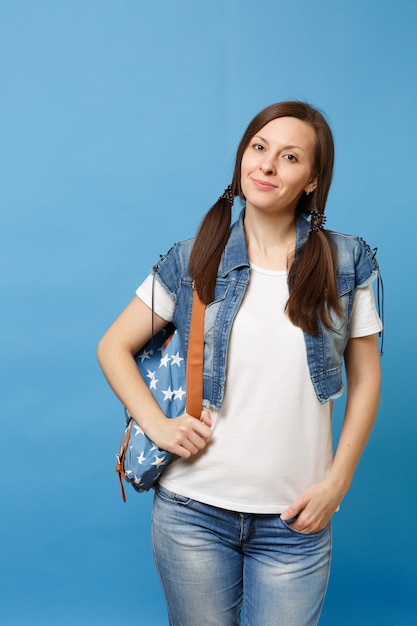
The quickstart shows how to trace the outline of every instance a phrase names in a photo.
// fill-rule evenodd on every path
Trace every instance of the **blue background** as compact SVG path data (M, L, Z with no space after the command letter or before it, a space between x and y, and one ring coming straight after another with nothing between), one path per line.
M235 0L145 2L141 0L2 0L0 7L0 40L1 362L0 622L8 626L105 626L113 623L166 625L164 602L152 563L149 538L150 494L139 496L129 489L127 505L121 503L114 471L114 457L122 427L122 411L95 363L95 347L100 336L128 301L156 258L176 240L193 235L204 212L230 182L236 146L249 120L265 105L288 98L306 99L325 110L335 135L337 154L335 177L328 205L328 227L364 236L377 249L386 287L384 385L378 421L341 512L335 516L333 571L321 625L408 625L417 624L415 515L416 511L415 307L416 155L416 3L412 0L300 0L296 2ZM341 400L334 419L337 431L343 406Z

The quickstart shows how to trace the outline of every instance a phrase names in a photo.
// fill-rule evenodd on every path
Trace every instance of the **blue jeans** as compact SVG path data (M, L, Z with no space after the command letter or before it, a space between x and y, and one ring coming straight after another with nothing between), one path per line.
M166 598L171 626L240 626L242 606L245 626L314 626L318 623L328 582L331 551L331 525L316 533L306 534L288 528L293 521L284 522L279 515L244 514L207 505L173 493L158 485L155 495L152 518L152 536L154 559Z

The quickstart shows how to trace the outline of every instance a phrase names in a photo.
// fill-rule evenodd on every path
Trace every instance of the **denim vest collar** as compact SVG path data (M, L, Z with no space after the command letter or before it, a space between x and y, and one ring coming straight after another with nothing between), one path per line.
M250 267L250 263L248 257L247 247L244 226L245 208L243 208L237 221L233 224L229 238L220 262L220 268L219 272L222 277L226 277L231 271L241 267ZM297 215L296 220L296 252L303 246L309 235L310 224L302 215Z
M241 267L249 267L250 265L248 257L246 241L244 229L244 221L245 209L243 209L240 214L239 219L233 224L228 241L221 258L219 271L224 278L232 271Z

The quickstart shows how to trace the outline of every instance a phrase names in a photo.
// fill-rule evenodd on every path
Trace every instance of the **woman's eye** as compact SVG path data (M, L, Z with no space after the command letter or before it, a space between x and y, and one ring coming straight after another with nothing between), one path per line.
M254 144L253 145L254 149L257 150L263 150L264 148L262 144L256 143Z
M292 154L287 154L283 156L285 159L291 162L297 162L298 160L296 156Z

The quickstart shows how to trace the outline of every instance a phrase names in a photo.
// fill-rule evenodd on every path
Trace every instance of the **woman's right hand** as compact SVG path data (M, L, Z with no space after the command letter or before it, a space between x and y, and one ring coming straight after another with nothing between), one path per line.
M210 440L212 433L211 427L212 421L209 411L203 409L199 420L185 413L177 418L166 418L162 421L158 421L157 427L148 429L148 435L153 442L160 448L168 451L182 458L188 458L204 449Z

